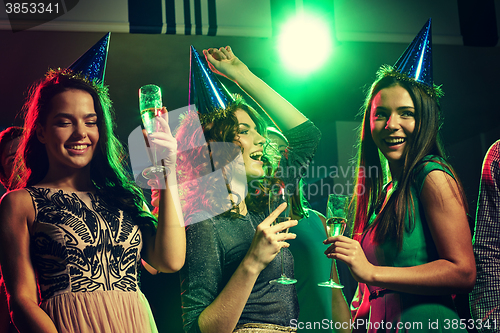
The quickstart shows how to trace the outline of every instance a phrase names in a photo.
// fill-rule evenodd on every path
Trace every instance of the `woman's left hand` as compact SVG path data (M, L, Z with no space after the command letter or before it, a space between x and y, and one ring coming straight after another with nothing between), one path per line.
M333 244L324 252L328 258L337 259L346 263L348 266L355 280L362 283L369 283L371 282L375 266L368 261L362 248L358 241L349 238L344 236L337 236L333 237L330 237L323 242L325 244Z
M234 54L230 46L218 48L211 48L207 50L202 50L207 60L209 66L212 71L220 75L224 76L233 81L237 81L238 75L247 70L248 70L247 66L237 57Z
M175 169L176 164L177 152L177 141L171 132L170 128L168 124L168 112L164 106L163 115L155 117L155 121L159 121L160 127L163 131L159 131L148 135L148 138L152 144L160 146L157 151L158 157L162 159L165 167L169 168L171 170Z

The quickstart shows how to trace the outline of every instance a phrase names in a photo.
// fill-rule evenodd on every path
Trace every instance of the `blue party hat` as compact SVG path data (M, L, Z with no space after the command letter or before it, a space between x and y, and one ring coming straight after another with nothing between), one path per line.
M431 17L423 27L418 34L393 66L399 73L406 75L410 78L429 87L433 87L432 49Z
M210 69L204 57L200 57L200 55L192 45L190 48L190 71L189 94L189 104L192 105L194 104L201 115L207 115L217 111L221 111L227 108L234 100L231 95Z
M418 86L426 92L431 97L437 100L444 95L440 85L438 86L433 83L432 46L431 27L431 19L429 19L425 25L393 66L385 65L381 67L377 73L378 79L389 76L395 77L399 80L405 81Z
M102 84L104 81L105 71L109 46L110 33L108 32L105 36L100 39L94 46L87 51L73 63L67 68L71 70L76 73L80 73L84 76L90 81L96 81Z

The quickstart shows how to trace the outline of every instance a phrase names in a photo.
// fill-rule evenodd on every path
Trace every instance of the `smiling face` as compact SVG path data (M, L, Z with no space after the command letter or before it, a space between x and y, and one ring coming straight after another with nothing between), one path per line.
M40 142L44 144L46 149L49 162L49 167L67 171L69 169L79 169L89 167L98 143L99 137L99 132L97 124L97 115L94 109L94 103L90 94L82 90L71 89L55 95L50 102L51 110L47 117L45 125L39 124L37 128L37 136Z
M258 132L256 124L245 110L237 109L234 114L238 120L238 135L236 139L241 145L244 164L247 177L256 178L264 177L263 160L262 162L263 149L263 145L265 142L265 138Z
M391 168L396 167L400 167L404 161L404 153L406 145L412 140L413 134L415 127L415 111L414 104L407 90L399 85L395 85L381 90L376 94L371 103L370 120L371 134L374 141L379 149L387 159Z

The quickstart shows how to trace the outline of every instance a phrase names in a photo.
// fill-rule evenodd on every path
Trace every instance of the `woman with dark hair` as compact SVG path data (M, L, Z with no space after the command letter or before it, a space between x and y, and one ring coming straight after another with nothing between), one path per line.
M298 318L298 304L294 285L273 285L268 282L281 276L281 256L276 257L280 250L284 252L283 268L286 276L293 277L293 259L288 249L287 240L295 238L294 234L281 232L295 225L297 221L289 221L273 225L274 220L285 207L281 206L273 212L268 211L267 190L275 179L264 177L272 167L264 147L266 140L266 125L258 113L239 99L231 101L223 107L200 110L201 106L197 103L198 111L187 115L176 134L179 144L179 168L185 203L187 249L185 266L181 270L181 282L184 328L186 332L274 332L295 331L292 320ZM203 51L213 71L227 77L235 82L265 110L278 127L283 130L290 142L290 153L281 159L284 169L291 168L301 169L309 163L319 142L320 132L310 121L278 94L252 73L233 53L230 47ZM298 177L284 175L284 181L294 187L298 184ZM202 92L195 89L196 96L200 101ZM212 88L216 84L211 82L207 87ZM192 75L191 82L199 82ZM192 53L192 60L197 55Z
M19 145L21 137L23 133L22 127L12 126L0 132L0 182L7 190L12 186L9 183L13 168L14 157Z
M0 182L6 190L9 190L11 186L9 180L12 173L14 157L19 145L23 131L22 127L12 126L0 132ZM7 333L16 331L11 322L8 307L7 296L1 273L0 274L0 332L4 332Z
M452 294L470 292L475 280L475 266L467 215L467 205L463 189L456 174L446 160L439 136L440 110L438 99L441 95L441 89L433 84L425 52L417 57L406 54L402 56L394 67L382 67L367 96L364 106L364 115L359 138L355 192L350 205L350 220L354 223L352 239L344 236L330 237L325 243L331 245L326 252L329 257L343 261L348 265L354 278L368 287L370 308L369 321L364 323L364 332L394 331L417 332L466 331L454 308ZM426 59L417 66L405 66L401 59ZM430 43L426 38L422 47L411 46L407 50L429 51ZM374 167L381 171L376 174L366 172ZM405 70L418 68L416 76Z
M25 133L16 157L16 166L20 178L19 189L5 194L0 205L0 257L14 323L20 332L45 332L68 331L97 332L156 332L147 301L139 290L137 273L141 257L160 271L172 272L180 269L184 261L185 241L180 212L176 212L174 198L167 187L161 194L158 224L150 213L144 210L144 198L139 188L127 178L124 149L113 133L111 104L106 87L95 81L90 81L82 75L66 69L49 72L32 90L26 106ZM175 140L169 133L168 124L161 118L165 133L154 134L175 153Z

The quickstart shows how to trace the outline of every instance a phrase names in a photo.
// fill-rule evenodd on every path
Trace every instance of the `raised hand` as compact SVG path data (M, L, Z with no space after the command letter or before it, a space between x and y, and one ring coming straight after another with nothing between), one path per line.
M238 75L239 75L248 70L247 66L237 57L234 54L230 46L218 48L211 48L207 50L202 50L207 60L209 66L212 71L220 75L224 76L233 81L237 81Z
M263 270L275 257L280 251L281 247L289 247L289 243L285 241L296 238L296 234L283 232L287 229L294 226L298 223L296 220L292 220L272 225L281 212L286 208L286 203L283 203L275 210L262 222L258 225L251 245L246 255L256 266L259 271Z
M238 84L240 88L254 100L281 130L288 130L297 126L308 120L301 113L280 95L254 74L247 67L239 58L235 56L230 46L217 49L213 48L206 50L202 50L212 71L229 79Z
M362 248L358 241L349 238L344 236L337 236L333 237L330 237L323 242L325 244L333 244L324 252L328 258L337 259L346 263L356 281L363 283L369 283L372 277L374 266L368 261Z

